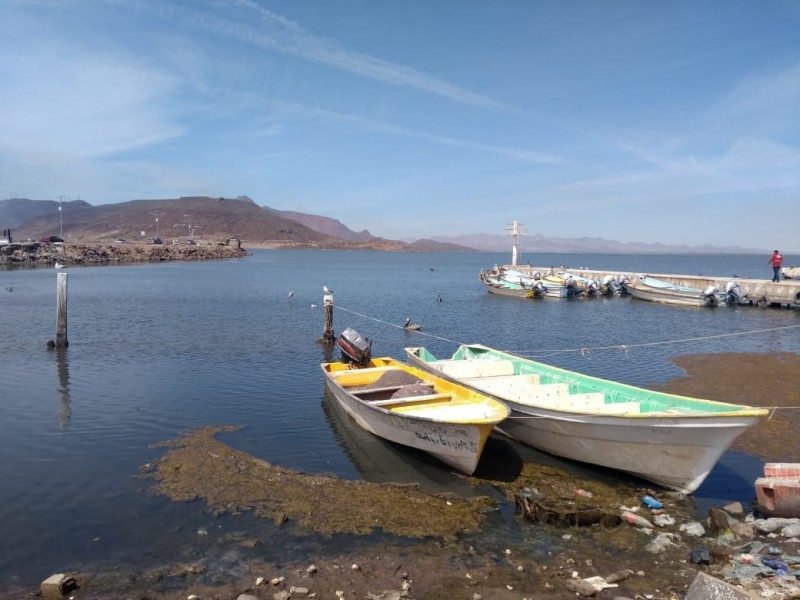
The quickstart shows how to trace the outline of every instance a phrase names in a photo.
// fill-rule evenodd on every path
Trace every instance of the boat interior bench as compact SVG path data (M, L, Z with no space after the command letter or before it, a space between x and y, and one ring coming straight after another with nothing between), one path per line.
M500 376L487 378L483 377L471 377L463 378L460 380L474 388L493 395L513 400L521 400L529 396L531 389L541 385L539 376L534 374L524 374L520 375Z
M429 364L441 372L453 378L476 377L491 377L512 375L516 374L513 361L482 359L474 360L448 360L436 361Z
M536 404L550 402L560 404L563 399L569 396L569 385L562 383L556 383L552 384L542 384L532 387L526 389L524 394L517 398L518 402ZM490 383L487 383L486 390L492 389Z
M370 400L369 403L374 406L385 407L397 405L403 405L420 404L432 402L439 403L452 400L452 395L445 393L434 393L425 395L383 399L384 400Z

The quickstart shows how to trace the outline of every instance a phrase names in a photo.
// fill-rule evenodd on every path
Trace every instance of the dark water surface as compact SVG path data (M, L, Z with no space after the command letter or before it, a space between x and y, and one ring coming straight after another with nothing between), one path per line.
M339 356L313 341L322 334L322 285L335 290L335 332L351 326L373 340L374 354L404 358L403 346L426 345L436 354L449 355L461 342L476 342L533 356L555 365L637 385L660 384L682 373L669 359L682 354L737 352L800 352L798 330L779 328L798 324L798 311L746 307L707 309L665 307L628 298L529 301L488 295L478 280L478 269L509 261L507 254L389 253L322 251L254 251L253 256L240 260L69 269L69 348L62 352L47 351L46 341L55 337L55 269L0 270L0 590L37 583L54 572L121 563L142 567L180 558L228 552L221 532L244 530L270 536L288 535L251 516L211 518L201 502L178 504L146 494L147 483L135 477L139 468L164 452L150 445L177 437L186 428L211 425L244 425L241 431L224 436L226 442L280 466L374 481L420 481L430 489L465 492L467 485L443 467L368 435L339 413L326 392L319 363ZM764 256L575 256L547 255L530 258L537 265L562 264L638 272L771 278ZM694 498L752 500L752 480L762 467L761 460L729 451ZM295 543L288 540L260 554L323 552L343 538ZM523 460L558 461L527 448L515 447ZM405 332L400 327L408 316L423 326L422 334ZM724 337L713 336L766 329L771 331ZM207 528L208 536L197 536L197 528Z

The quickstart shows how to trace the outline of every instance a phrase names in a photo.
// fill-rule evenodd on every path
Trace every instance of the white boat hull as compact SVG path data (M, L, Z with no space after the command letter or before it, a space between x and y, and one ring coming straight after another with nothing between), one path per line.
M630 295L635 298L648 301L666 304L697 307L712 306L717 303L710 301L708 297L697 294L687 294L645 286L637 286L629 284L627 288Z
M476 469L485 441L480 426L465 424L452 424L398 415L379 407L372 406L349 395L344 388L328 378L328 385L339 404L362 428L384 439L427 452L444 463L469 475Z
M462 358L438 360L423 348L405 348L410 363L502 401L512 410L510 416L496 427L521 442L558 456L622 471L689 495L698 488L736 437L760 421L768 412L763 409L672 395L582 375L476 345L462 347L455 355Z
M759 417L681 418L633 418L598 416L535 409L506 400L506 404L513 410L511 416L498 427L510 436L524 443L558 456L619 470L687 494L694 492L704 480L734 439L758 421Z

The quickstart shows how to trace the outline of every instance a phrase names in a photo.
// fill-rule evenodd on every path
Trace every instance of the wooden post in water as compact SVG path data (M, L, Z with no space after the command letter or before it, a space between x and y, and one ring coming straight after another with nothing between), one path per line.
M333 294L325 294L323 298L323 333L322 340L329 343L334 341L335 339L333 323Z
M57 273L57 328L55 344L55 348L64 348L68 346L67 331L67 273Z

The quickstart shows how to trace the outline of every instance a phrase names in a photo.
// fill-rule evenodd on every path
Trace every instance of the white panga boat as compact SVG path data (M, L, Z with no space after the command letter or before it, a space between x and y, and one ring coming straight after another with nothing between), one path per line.
M448 465L469 475L476 469L486 442L493 428L510 414L509 408L497 399L390 358L372 358L361 365L340 362L322 363L327 385L340 405L363 428L382 438L427 452Z
M511 408L511 416L497 427L522 442L558 456L619 470L687 494L697 489L735 438L768 414L766 409L686 397L654 391L576 373L479 345L461 345L450 359L441 360L422 347L405 348L411 364L500 399Z
M703 289L680 285L647 276L639 276L638 280L627 284L627 288L630 295L638 299L666 304L671 304L685 306L715 306L727 303L727 293L722 293L714 286Z

